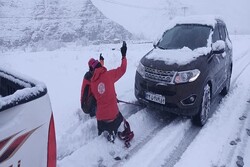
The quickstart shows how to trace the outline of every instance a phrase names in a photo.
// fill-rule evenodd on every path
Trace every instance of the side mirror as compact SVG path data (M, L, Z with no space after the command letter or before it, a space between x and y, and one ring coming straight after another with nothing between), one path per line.
M153 43L153 47L156 48L157 46L158 41L154 41Z
M212 53L215 54L220 54L224 53L226 46L224 41L223 40L220 40L216 41L216 42L212 44Z

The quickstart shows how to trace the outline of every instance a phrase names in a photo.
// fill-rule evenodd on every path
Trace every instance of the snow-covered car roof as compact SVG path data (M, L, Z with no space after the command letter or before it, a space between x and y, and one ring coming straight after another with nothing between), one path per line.
M198 15L196 16L191 16L181 17L177 17L172 20L171 21L168 25L168 28L166 30L171 28L175 26L175 25L182 24L197 24L211 26L214 28L215 25L217 21L218 20L222 21L224 19L220 16L214 15Z
M219 21L224 23L223 18L222 16L216 15L194 15L190 16L180 16L176 17L168 23L164 29L164 31L159 33L157 36L156 40L154 40L155 45L162 37L162 34L166 31L174 27L179 24L198 24L206 26L210 26L214 28L216 23L217 22Z

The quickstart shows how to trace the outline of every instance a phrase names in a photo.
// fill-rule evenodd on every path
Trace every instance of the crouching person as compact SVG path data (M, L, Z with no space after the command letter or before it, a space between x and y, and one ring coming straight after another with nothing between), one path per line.
M126 55L127 47L125 42L123 42L123 46L121 47L122 61L120 66L116 69L109 70L109 71L99 63L98 62L94 68L94 72L93 76L91 80L91 90L97 102L97 110L96 115L97 121L98 135L102 135L102 132L107 131L108 133L107 139L112 142L114 142L115 138L116 135L119 127L124 120L123 116L122 115L119 111L117 103L117 99L115 89L114 83L120 79L124 74L126 72L127 62Z

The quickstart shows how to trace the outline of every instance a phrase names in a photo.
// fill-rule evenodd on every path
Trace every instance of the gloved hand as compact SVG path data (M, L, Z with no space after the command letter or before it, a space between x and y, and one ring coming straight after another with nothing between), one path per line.
M104 61L104 56L103 58L102 53L100 53L99 59L100 61Z
M127 49L126 43L127 42L123 41L123 44L120 50L121 50L122 58L122 59L126 57L126 53Z
M100 53L99 60L102 66L104 66L104 56L103 58L102 53Z

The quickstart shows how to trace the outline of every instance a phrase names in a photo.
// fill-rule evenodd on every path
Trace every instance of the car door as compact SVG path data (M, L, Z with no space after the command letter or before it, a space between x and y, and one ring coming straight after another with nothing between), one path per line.
M213 53L213 66L214 84L214 90L217 94L220 89L226 78L225 71L226 56L225 52L221 54L217 54ZM213 35L212 36L212 42L214 43L219 40L222 40L222 36L220 30L220 28L221 24L217 23L215 26Z
M229 47L226 41L226 35L225 24L219 23L218 26L219 24L219 29L220 39L224 41L225 43L225 49L224 53L221 54L221 63L222 67L220 75L221 77L220 86L219 84L220 88L219 87L220 91L222 88L221 86L226 82L227 78L228 70L230 70L229 65L230 57L230 53L229 53L231 49Z
M232 57L232 45L230 40L228 34L225 24L222 24L220 27L220 32L222 40L225 42L225 57L224 55L225 61L225 72L227 72L227 70L230 70L230 66Z

